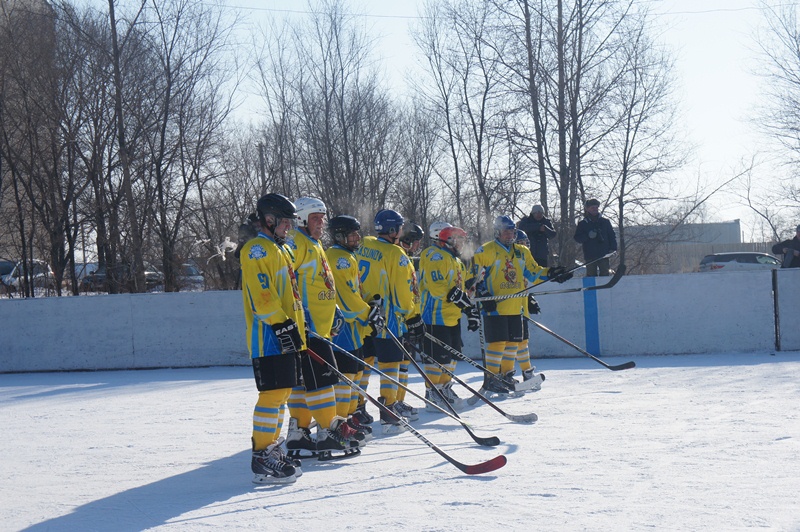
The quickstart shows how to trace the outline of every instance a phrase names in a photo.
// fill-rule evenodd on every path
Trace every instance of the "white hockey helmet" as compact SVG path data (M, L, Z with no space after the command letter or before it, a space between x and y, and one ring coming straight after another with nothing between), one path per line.
M320 199L309 197L301 197L294 202L297 212L297 214L301 227L308 227L308 218L310 214L317 213L327 214L327 209L324 203Z
M431 241L438 241L440 236L440 232L445 228L452 227L452 225L446 222L436 221L431 224L429 230L429 234Z

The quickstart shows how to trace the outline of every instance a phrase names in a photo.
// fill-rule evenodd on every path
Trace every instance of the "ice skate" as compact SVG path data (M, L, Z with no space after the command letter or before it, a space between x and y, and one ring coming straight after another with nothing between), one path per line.
M371 425L375 420L373 416L369 414L366 410L366 404L360 404L355 411L354 416L357 416L359 421L363 425Z
M279 455L280 460L291 465L295 468L295 474L296 478L300 478L303 473L301 466L302 464L300 459L291 457L288 454L284 437L280 437L277 441L277 446L276 448Z
M464 407L464 400L457 395L452 389L453 383L452 381L437 386L447 402L451 405L452 408L458 411L462 410Z
M396 401L394 405L395 411L405 418L409 421L415 421L419 419L418 410L407 403L403 401Z
M430 412L437 413L441 411L435 407L445 408L441 401L440 395L436 393L431 389L427 389L425 394L425 398L431 403L427 403L425 408L426 412Z
M517 385L517 389L527 392L535 392L541 390L542 382L546 379L543 373L535 374L535 367L531 367L529 370L525 370L522 372L523 376L523 382Z
M311 458L317 456L317 448L316 443L311 437L311 433L309 428L299 427L296 418L290 418L285 445L287 450L287 455L292 458Z
M345 419L337 416L332 420L330 428L324 429L318 426L316 442L318 459L323 461L353 457L360 454L359 444L358 440L351 439L351 435L355 432L347 424Z
M363 436L363 442L365 443L369 441L373 438L372 431L372 427L369 425L364 425L359 422L358 418L353 415L351 415L347 420L348 425Z
M359 405L355 412L353 413L353 417L357 418L358 422L362 425L368 426L375 422L374 417L369 414L366 410L366 404L361 404L363 405Z
M381 431L385 435L397 434L404 431L405 427L401 423L401 415L394 410L395 404L387 405L388 412L381 409L380 415ZM386 399L383 397L379 397L379 402L385 405Z
M509 395L509 390L501 380L502 377L498 375L495 377L489 377L488 374L485 378L484 383L481 389L483 395L490 399L497 400L506 399Z
M518 390L519 382L513 378L515 372L513 369L503 374L502 375L503 385L508 389L508 393L510 397L515 398L523 396L525 392Z
M272 444L263 450L257 451L253 450L251 462L251 468L254 474L252 482L259 485L276 484L287 484L295 482L298 476L295 467L289 463L283 460L284 455L280 445L280 441Z

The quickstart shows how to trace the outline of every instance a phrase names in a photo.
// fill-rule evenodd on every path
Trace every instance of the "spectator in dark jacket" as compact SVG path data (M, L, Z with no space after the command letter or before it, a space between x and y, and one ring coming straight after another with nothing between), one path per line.
M585 202L585 218L578 222L574 236L574 240L582 245L585 262L593 261L617 249L616 237L610 221L599 214L600 201L594 199L590 199ZM587 276L609 276L609 259L607 258L587 266Z
M800 268L800 224L796 228L796 233L794 238L775 244L772 249L773 254L784 254L784 259L782 264L782 268Z
M545 217L544 208L540 205L535 205L532 209L530 215L522 218L517 224L517 228L523 231L527 234L530 241L530 249L533 257L537 264L543 267L548 267L549 249L548 240L556 236L556 232L550 219Z

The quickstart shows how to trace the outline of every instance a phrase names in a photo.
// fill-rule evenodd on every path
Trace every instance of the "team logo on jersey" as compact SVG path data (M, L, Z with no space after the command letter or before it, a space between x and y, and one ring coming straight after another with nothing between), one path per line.
M341 270L349 269L351 265L350 266L350 262L347 258L343 257L341 257L337 259L336 265L336 269Z
M402 267L407 267L408 263L409 265L409 260L407 256L405 254L401 256L399 264Z
M259 259L267 257L267 252L261 244L256 244L251 247L248 257L251 259Z
M430 261L440 261L444 259L443 255L441 253L437 252L430 257Z
M298 249L294 239L294 238L293 234L292 236L288 236L286 240L285 241L285 245L296 251Z
M505 263L503 270L504 277L509 284L510 282L511 287L517 283L517 271L513 264L512 260L510 258L506 258Z

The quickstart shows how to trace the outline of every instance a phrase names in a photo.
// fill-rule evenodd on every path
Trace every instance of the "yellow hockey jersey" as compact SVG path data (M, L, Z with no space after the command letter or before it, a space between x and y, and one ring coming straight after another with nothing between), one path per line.
M504 295L518 292L525 288L527 282L533 284L542 276L547 274L547 269L538 265L533 258L529 249L523 246L513 244L508 248L496 240L483 244L477 251L473 258L473 265L472 270L473 276L477 276L482 269L484 270L483 283L490 295ZM527 306L527 295L515 298L497 301L497 310L488 314L495 315L521 315Z
M296 272L301 299L303 306L308 313L306 326L312 331L319 335L329 339L334 319L336 307L336 299L335 282L324 251L319 241L311 237L301 230L291 230L288 236L287 243L293 253L293 265Z
M413 267L409 269L410 260L402 248L389 242L385 239L369 236L364 238L356 253L365 301L369 301L376 293L384 299L384 316L386 320L386 326L396 336L400 336L405 328L404 321L413 315L415 310L413 289L414 289ZM384 330L379 337L387 339L388 335Z
M326 250L326 255L334 276L337 298L337 304L344 316L345 325L337 336L333 340L335 344L349 351L360 348L363 344L363 338L372 332L367 320L369 315L370 307L364 300L355 253L338 245L334 245Z
M240 259L242 274L242 290L246 328L246 337L248 349L252 358L281 354L281 348L271 326L291 319L297 324L300 331L305 331L304 314L293 268L291 253L285 246L277 244L272 238L261 232L257 237L248 241L241 250ZM303 345L300 349L305 349L305 335L301 334Z
M422 319L425 324L452 326L457 325L461 315L461 310L454 304L447 301L446 296L453 287L460 287L463 291L466 274L465 267L461 260L448 249L434 245L427 248L422 252L420 260L420 275L421 309Z

